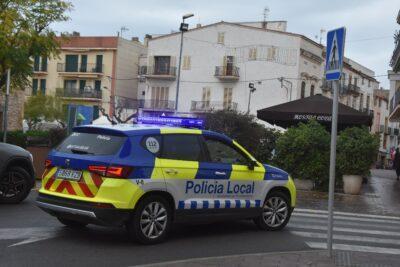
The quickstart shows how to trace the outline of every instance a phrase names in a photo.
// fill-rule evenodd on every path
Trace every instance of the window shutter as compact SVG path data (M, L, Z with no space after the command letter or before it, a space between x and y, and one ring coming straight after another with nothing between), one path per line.
M44 95L46 94L46 79L41 79L40 82L40 86L41 94Z
M47 57L42 57L42 63L41 70L45 72L47 72Z
M37 94L38 84L38 79L33 79L32 82L32 95L36 95Z

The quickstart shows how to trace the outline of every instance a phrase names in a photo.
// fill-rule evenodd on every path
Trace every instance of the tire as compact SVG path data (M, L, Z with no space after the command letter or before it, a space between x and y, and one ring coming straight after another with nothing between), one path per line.
M132 239L140 243L149 245L159 243L165 240L170 229L172 213L169 203L161 196L154 195L145 198L139 202L130 220L127 222L126 227L129 234Z
M268 194L265 200L262 210L262 214L258 217L253 220L259 229L264 230L274 231L283 229L286 225L290 219L291 211L289 197L284 193L279 191L275 191Z
M66 226L72 228L77 228L75 229L83 228L87 226L87 223L85 223L68 219L61 217L57 217L57 218L59 221L60 222Z
M30 174L23 168L14 166L7 169L0 177L0 203L11 204L15 204L19 203L25 199L29 194L33 184L34 183Z

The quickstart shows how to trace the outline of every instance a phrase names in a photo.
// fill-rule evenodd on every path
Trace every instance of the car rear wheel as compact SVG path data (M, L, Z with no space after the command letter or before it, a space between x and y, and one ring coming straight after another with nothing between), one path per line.
M61 217L57 217L58 220L63 224L68 227L73 228L83 228L87 226L87 223L80 222L68 219Z
M29 173L24 169L20 167L11 167L5 172L0 176L0 203L12 204L16 204L21 202L27 197L30 192L32 185L32 179Z
M253 220L259 228L263 230L269 230L273 231L276 230L280 230L284 228L288 222L291 214L290 209L290 204L289 199L286 194L276 191L269 194L268 195L264 203L262 210L262 214L258 217Z
M171 221L171 210L169 205L167 201L162 197L154 195L146 198L139 202L131 219L127 224L127 229L131 237L141 243L146 244L153 244L161 242L165 239L168 233L170 227Z

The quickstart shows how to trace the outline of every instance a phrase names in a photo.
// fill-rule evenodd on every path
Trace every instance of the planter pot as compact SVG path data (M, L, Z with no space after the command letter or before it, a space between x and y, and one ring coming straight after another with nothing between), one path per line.
M294 179L294 183L296 187L296 189L303 190L307 190L309 191L313 189L314 187L313 182L314 181L310 180Z
M360 193L361 188L362 184L362 180L363 180L361 175L343 175L343 186L344 192L345 194L349 194L356 195Z

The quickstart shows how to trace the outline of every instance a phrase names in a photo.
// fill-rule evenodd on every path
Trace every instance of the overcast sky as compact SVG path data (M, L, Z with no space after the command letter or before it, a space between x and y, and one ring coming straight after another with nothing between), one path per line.
M342 0L338 1L312 0L271 0L267 1L255 0L145 0L141 1L133 0L72 0L74 8L70 15L70 21L54 25L55 30L62 32L67 32L77 31L84 35L108 36L115 35L121 26L125 26L130 30L123 35L128 38L136 35L142 40L145 34L168 33L178 29L182 14L194 12L195 16L187 21L193 26L197 23L208 24L220 21L255 21L263 19L263 11L266 6L270 9L268 20L286 20L288 24L288 31L304 35L315 40L315 35L319 35L321 28L328 30L342 26L347 26L345 55L371 69L378 75L386 74L389 67L389 62L394 48L393 35L395 30L400 30L400 26L396 22L397 13L400 7L400 0ZM387 76L377 77L383 87L389 89L389 84Z

